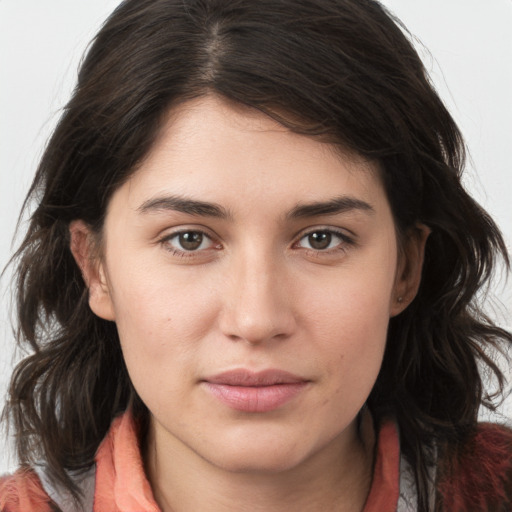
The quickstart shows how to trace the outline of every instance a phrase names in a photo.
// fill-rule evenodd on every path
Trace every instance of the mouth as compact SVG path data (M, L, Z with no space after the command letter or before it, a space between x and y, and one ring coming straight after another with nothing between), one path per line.
M285 371L272 369L259 372L253 372L243 369L239 369L222 373L203 380L202 384L212 395L222 403L233 409L244 412L257 413L268 412L280 408L292 400L304 390L310 382L309 380L295 375Z

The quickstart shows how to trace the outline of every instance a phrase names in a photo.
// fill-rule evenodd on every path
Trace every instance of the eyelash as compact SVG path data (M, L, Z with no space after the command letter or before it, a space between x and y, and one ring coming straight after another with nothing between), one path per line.
M197 257L197 253L198 254L208 249L197 250L193 250L179 249L171 246L170 244L172 240L180 237L180 235L189 234L197 234L202 235L203 239L201 242L201 246L205 238L206 239L209 240L213 246L217 245L219 249L220 244L216 244L210 235L206 232L200 229L183 229L172 233L166 236L159 240L159 243L163 245L165 249L171 253L174 256L185 258Z
M355 245L355 240L344 232L333 228L327 228L317 227L302 233L298 239L293 245L296 246L303 240L315 234L328 234L338 238L341 241L333 247L325 249L303 248L303 249L316 256L320 257L324 255L334 254L340 251L344 252L351 246Z
M291 247L301 249L317 257L324 255L333 254L339 251L345 252L349 247L355 245L355 240L342 231L332 228L324 228L318 227L299 234L297 241ZM200 229L183 229L167 235L159 240L159 243L174 256L182 258L192 258L205 251L211 249L219 249L222 247L220 243L216 244L211 235ZM189 250L172 247L170 244L172 240L177 238L185 234L201 235L203 239L200 244L202 245L205 237L214 246L203 249ZM298 247L301 241L315 234L327 234L339 238L340 242L334 247L323 249L317 249L305 247Z

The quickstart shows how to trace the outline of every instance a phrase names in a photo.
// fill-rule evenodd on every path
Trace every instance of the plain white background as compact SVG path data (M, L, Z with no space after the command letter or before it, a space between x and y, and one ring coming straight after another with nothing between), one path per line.
M439 92L460 126L468 144L471 158L465 180L466 185L481 204L494 216L504 233L510 251L512 244L512 208L511 204L512 174L510 159L512 138L512 0L384 0L384 4L392 10L418 39L417 46ZM47 138L73 88L80 59L88 43L106 17L120 1L116 0L0 0L0 269L6 264L13 250L12 242L19 210ZM14 360L13 338L9 322L10 293L8 272L0 282L0 409L4 401L5 391ZM494 291L500 300L491 310L493 317L504 327L512 330L512 283L501 280L495 284ZM5 436L0 434L0 474L15 467L15 461L8 457L3 445ZM503 415L512 418L512 400L508 399L502 408Z

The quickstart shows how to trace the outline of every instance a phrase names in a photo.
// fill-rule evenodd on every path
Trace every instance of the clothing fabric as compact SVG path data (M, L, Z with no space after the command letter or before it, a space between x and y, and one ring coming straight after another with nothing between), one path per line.
M126 413L115 420L98 450L94 466L89 472L78 475L70 475L83 491L84 499L81 508L76 504L68 492L53 486L42 467L20 470L13 475L0 479L0 511L5 512L51 512L58 510L65 512L160 512L145 474L135 425L131 415ZM465 464L472 463L459 473L457 478L448 477L440 486L446 511L461 512L492 510L507 512L512 508L488 509L486 503L495 499L505 507L509 507L512 494L512 439L512 433L497 426L488 424L482 426L471 441L471 451ZM400 455L399 437L397 427L393 421L387 421L382 424L378 433L373 479L365 507L363 512L414 512L416 499L414 481L410 467Z

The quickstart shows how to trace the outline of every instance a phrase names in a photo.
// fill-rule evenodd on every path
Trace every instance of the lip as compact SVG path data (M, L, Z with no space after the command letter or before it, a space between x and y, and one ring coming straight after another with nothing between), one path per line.
M299 394L309 384L309 380L285 371L272 369L256 372L242 369L228 371L205 379L201 382L207 390L217 399L232 409L244 412L261 413L275 410L289 402Z

